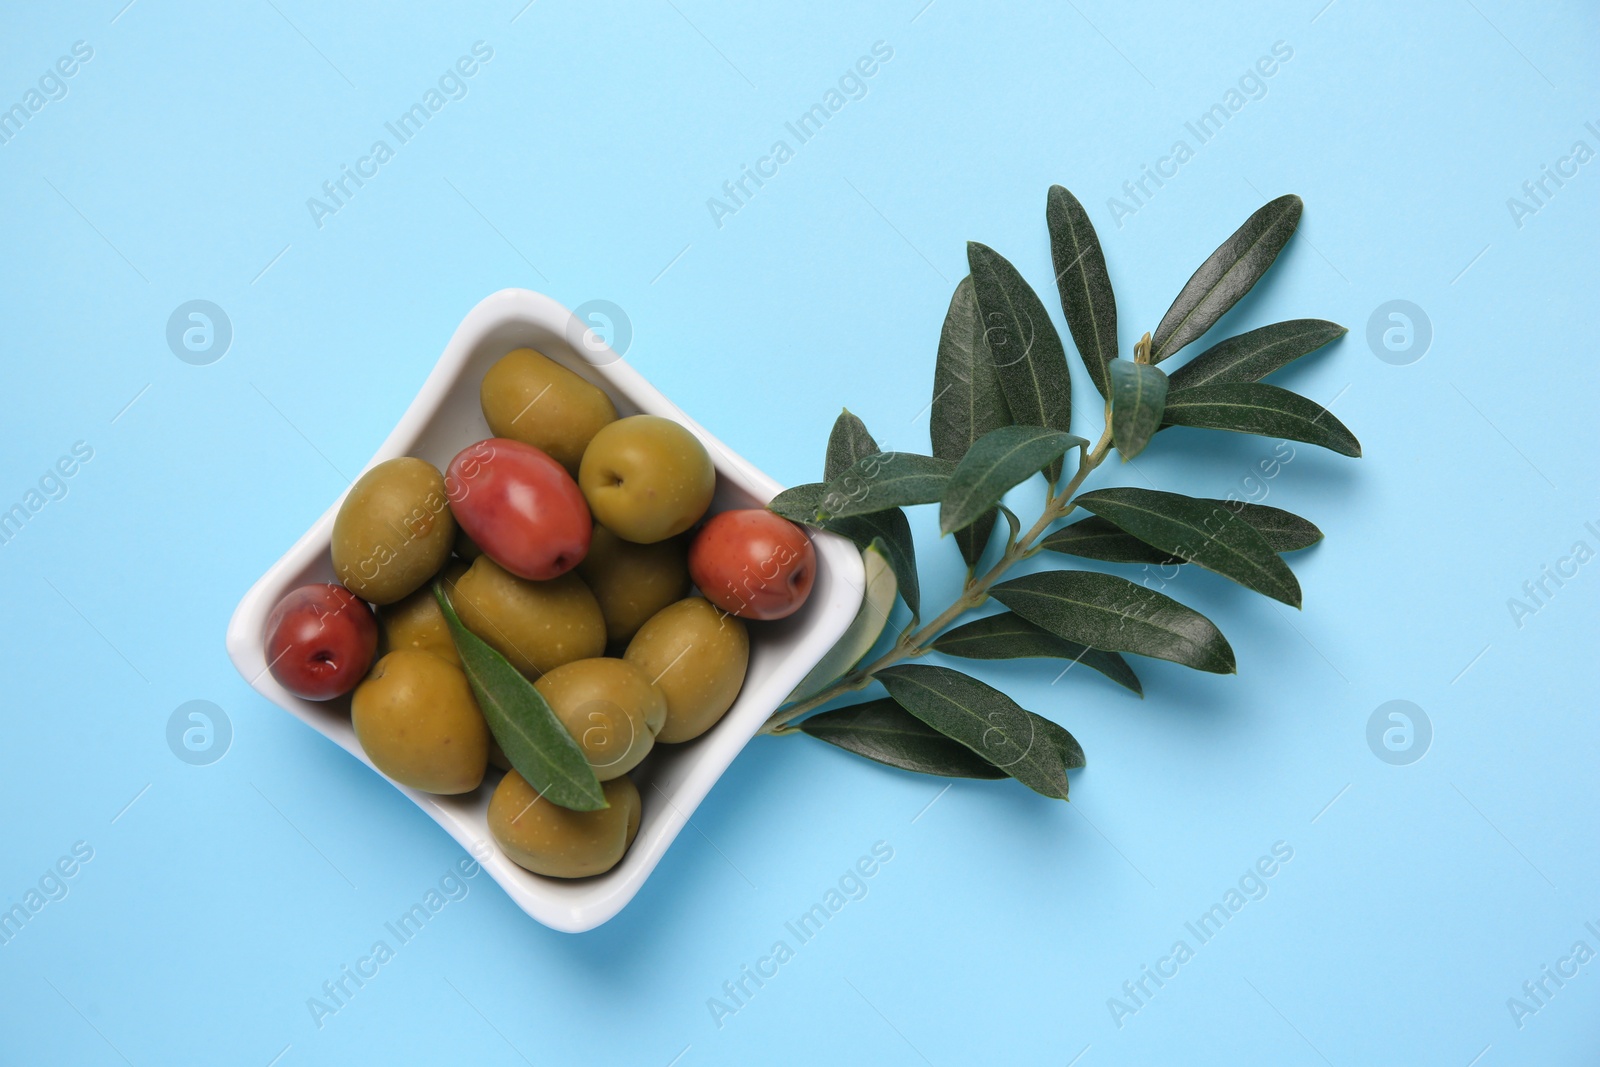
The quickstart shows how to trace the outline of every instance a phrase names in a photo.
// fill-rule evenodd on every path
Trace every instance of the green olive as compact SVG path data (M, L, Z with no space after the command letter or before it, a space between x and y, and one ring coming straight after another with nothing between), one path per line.
M594 596L574 572L540 582L512 576L486 555L479 557L456 583L452 603L466 628L503 654L518 669L534 678L563 664L602 655L605 645L605 622Z
M623 658L641 668L666 697L667 717L655 740L665 743L689 741L714 726L737 698L748 666L749 640L744 622L720 611L703 598L691 597L667 606L644 624L629 644Z
M411 649L432 653L459 667L460 659L442 612L433 593L433 581L428 581L401 601L379 608L377 612L380 639L379 656L401 649ZM451 559L438 575L450 590L468 568L464 561Z
M626 643L649 618L662 608L686 595L690 584L686 560L687 544L677 538L646 545L626 541L604 527L596 525L593 529L589 552L576 569L596 597L606 622L608 642Z
M576 741L599 779L603 781L621 776L639 764L649 752L666 717L667 707L664 695L636 665L617 658L591 658L565 664L544 674L534 684L559 720Z
M626 775L603 783L603 792L609 807L593 812L578 812L555 805L535 791L514 769L503 776L491 799L487 817L490 832L509 859L531 872L551 877L578 878L600 874L611 869L622 858L637 834L641 816L641 799L637 788Z
M688 530L708 510L715 488L715 469L705 447L691 431L673 420L653 415L637 415L608 424L595 435L583 457L578 481L595 519L625 540L646 544L661 541Z
M449 555L456 528L449 506L442 474L428 462L410 457L400 457L378 464L356 481L341 505L333 526L331 549L333 567L340 581L357 596L379 605L394 603L416 590L441 568Z
M519 441L544 450L576 476L585 449L601 427L617 419L617 412L609 396L601 389L535 350L526 348L511 351L492 366L481 381L480 398L484 415L494 436Z
M481 783L487 764L490 733L462 670L432 653L406 649L393 651L378 662L352 696L352 725L365 753L382 773L403 785L434 794L458 794L472 791Z

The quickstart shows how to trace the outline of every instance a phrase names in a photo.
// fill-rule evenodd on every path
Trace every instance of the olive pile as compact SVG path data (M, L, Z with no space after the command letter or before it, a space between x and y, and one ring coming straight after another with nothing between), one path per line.
M698 437L677 422L649 414L620 418L607 393L538 352L520 348L495 363L481 382L481 406L492 437L463 449L442 472L424 460L404 456L375 465L351 487L334 521L330 557L339 582L298 587L277 604L267 623L266 652L272 674L285 689L306 699L327 700L350 692L353 729L372 764L397 783L431 793L460 795L480 788L490 765L505 769L489 803L489 830L507 856L531 872L568 879L602 873L619 862L639 828L642 801L629 775L658 744L689 742L714 726L738 697L749 659L748 619L784 618L805 602L816 572L815 553L804 530L760 508L723 512L702 525L717 485L714 465ZM585 813L557 806L511 769L476 702L443 612L431 589L440 581L463 625L528 677L594 769L610 807Z

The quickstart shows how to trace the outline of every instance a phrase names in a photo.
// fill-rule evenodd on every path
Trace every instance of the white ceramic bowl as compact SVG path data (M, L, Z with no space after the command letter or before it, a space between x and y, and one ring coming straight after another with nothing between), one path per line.
M814 537L819 564L814 588L804 608L786 620L751 624L751 653L746 681L735 704L714 728L689 744L657 746L634 776L643 800L642 822L635 843L617 867L603 875L577 881L534 875L508 861L493 844L485 821L489 798L500 776L493 768L477 792L451 797L429 795L392 783L469 850L521 908L547 926L570 933L591 929L610 919L632 899L714 783L784 698L847 629L862 599L863 569L860 554L850 542L831 534ZM467 313L417 397L366 467L402 455L420 456L442 469L459 450L490 435L479 405L479 384L488 367L511 349L531 346L606 390L621 414L648 413L671 418L692 430L709 449L719 476L712 511L764 505L782 486L734 453L662 395L560 304L538 293L507 288L488 297ZM255 689L370 766L349 722L349 698L322 703L299 699L282 688L265 669L264 624L271 607L288 591L305 583L335 581L329 557L331 530L343 494L246 593L230 621L226 641L233 664Z

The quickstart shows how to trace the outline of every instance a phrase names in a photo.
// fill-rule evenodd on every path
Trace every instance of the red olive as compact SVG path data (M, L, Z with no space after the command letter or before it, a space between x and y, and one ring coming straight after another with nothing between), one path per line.
M592 528L589 510L577 483L561 464L539 448L504 438L491 438L466 448L456 455L447 468L446 491L456 521L478 547L505 570L523 579L544 580L557 577L576 566L588 552Z
M320 583L297 587L281 599L269 615L266 625L265 650L271 675L292 694L308 700L328 700L351 691L364 678L373 660L378 640L377 625L370 607L340 584Z
M712 517L696 535L689 551L689 568L692 579L706 598L727 612L743 618L761 620L781 619L793 613L806 601L817 573L815 551L803 528L763 508L724 511Z

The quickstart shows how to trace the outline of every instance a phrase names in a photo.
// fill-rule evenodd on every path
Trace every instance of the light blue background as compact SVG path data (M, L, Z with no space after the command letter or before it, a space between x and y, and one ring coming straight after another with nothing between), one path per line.
M649 1065L754 1062L1442 1064L1577 1063L1600 1044L1600 963L1590 963L1519 1029L1505 1003L1600 923L1594 645L1600 563L1590 563L1519 629L1506 602L1600 523L1593 423L1598 163L1589 163L1519 228L1505 202L1600 124L1593 8L1475 0L1121 4L827 3L769 8L695 0L377 5L147 0L27 6L11 1L0 34L0 106L10 106L80 39L94 56L0 151L1 506L13 504L78 440L95 455L0 553L5 694L0 902L15 902L78 840L95 856L0 954L0 1058L9 1063L607 1062ZM542 929L481 876L319 1030L305 1003L464 855L428 818L349 757L248 689L224 658L222 630L240 594L330 502L393 426L467 309L506 285L617 303L632 321L631 362L734 447L785 483L815 480L829 423L846 403L890 446L923 450L935 338L970 237L1009 255L1055 307L1042 209L1051 182L1075 189L1101 229L1129 349L1208 251L1266 198L1293 191L1307 202L1299 237L1216 336L1295 316L1332 318L1351 334L1277 380L1333 405L1367 450L1358 462L1299 445L1265 498L1319 522L1328 540L1293 560L1307 593L1299 614L1200 573L1168 589L1218 620L1239 653L1237 678L1144 664L1147 698L1035 661L981 671L1072 730L1090 754L1065 806L1007 784L943 784L867 764L806 739L759 739L740 757L631 907L596 933L569 937ZM1216 496L1237 488L1274 446L1262 439L1177 430L1112 478ZM478 40L494 58L320 230L305 205ZM735 215L714 226L705 204L879 40L894 58ZM895 858L723 1028L706 1005L879 840ZM1294 859L1120 1029L1106 1005L1279 840ZM1106 204L1280 40L1294 55L1194 158L1119 227ZM179 362L164 341L169 313L197 297L223 306L235 332L227 356L207 367ZM222 705L235 735L220 763L190 767L166 747L167 716L191 698ZM1364 337L1374 308L1396 298L1420 304L1435 330L1430 352L1406 367L1379 361ZM1421 762L1391 767L1367 748L1367 717L1392 698L1420 704L1435 732ZM918 515L926 599L937 606L959 585L957 556ZM1097 432L1086 376L1076 370L1083 423Z

